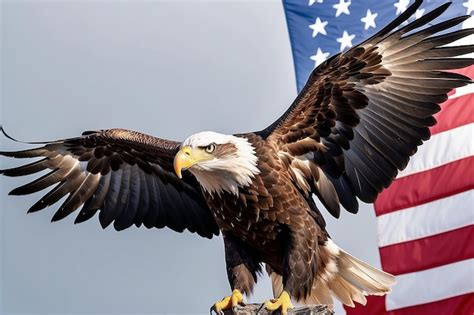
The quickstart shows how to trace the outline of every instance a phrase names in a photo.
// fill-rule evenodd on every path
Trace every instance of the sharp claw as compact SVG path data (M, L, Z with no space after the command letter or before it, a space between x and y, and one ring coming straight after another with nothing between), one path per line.
M213 315L213 311L216 315L224 315L224 312L221 310L216 309L215 305L213 305L210 309L210 315Z
M262 303L258 309L257 308L256 315L260 315L261 310L265 307L265 303L266 302Z
M272 299L265 302L263 305L267 310L273 312L279 310L280 310L281 315L287 315L287 310L293 308L294 306L292 305L290 295L285 291L283 291L281 295L276 299ZM261 310L262 306L258 309ZM257 313L258 315L258 310Z
M233 313L236 313L237 307L239 305L245 305L243 302L243 296L241 292L239 290L235 289L230 296L228 296L224 297L221 301L214 304L210 309L210 315L212 315L213 310L217 315L224 315L224 310L231 309L232 309Z

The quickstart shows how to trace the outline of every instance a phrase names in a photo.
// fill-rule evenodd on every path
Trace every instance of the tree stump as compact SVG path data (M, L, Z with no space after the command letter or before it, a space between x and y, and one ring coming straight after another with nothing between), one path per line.
M232 310L226 310L223 315L256 315L258 310L258 315L280 315L280 311L271 312L267 311L264 307L260 308L262 304L248 304L244 306L238 305L234 313ZM288 315L335 315L334 311L330 310L326 305L313 305L311 306L299 306L292 309L288 310Z

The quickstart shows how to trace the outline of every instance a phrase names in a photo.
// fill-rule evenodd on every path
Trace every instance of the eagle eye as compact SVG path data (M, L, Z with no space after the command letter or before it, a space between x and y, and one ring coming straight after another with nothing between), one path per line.
M204 148L207 153L213 153L215 151L216 145L215 143L212 143L210 144Z

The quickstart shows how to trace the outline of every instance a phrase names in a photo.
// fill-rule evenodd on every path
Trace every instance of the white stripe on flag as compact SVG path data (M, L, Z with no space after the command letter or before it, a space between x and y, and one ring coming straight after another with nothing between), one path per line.
M468 94L474 93L474 86L471 84L466 86L457 88L455 89L455 93L449 96L449 99L457 98Z
M415 305L424 304L468 293L474 292L474 277L471 276L474 274L474 259L470 259L434 268L402 275L396 277L397 281L391 293L386 296L386 307L388 311L394 310Z
M430 236L474 224L474 210L471 208L474 203L474 190L470 190L465 192L413 207L397 211L382 215L377 218L378 232L378 242L380 247L386 246Z
M456 89L454 94L449 97L450 99L458 97L472 93L474 93L474 87L472 84L462 87ZM447 46L471 45L474 44L474 35L470 35L445 46ZM462 28L464 29L469 28L473 28L474 26L474 19L471 15L471 18L470 18L463 23ZM457 57L461 58L474 58L474 53L469 53L471 54L462 55Z
M399 178L430 169L467 157L474 155L474 142L471 141L474 133L474 123L462 126L439 133L434 135L420 147L418 147L418 151L411 159L406 168L398 174L397 178Z

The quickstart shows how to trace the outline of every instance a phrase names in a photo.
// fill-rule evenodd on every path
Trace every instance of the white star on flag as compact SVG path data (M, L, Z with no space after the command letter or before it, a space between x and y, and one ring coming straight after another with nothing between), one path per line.
M309 0L308 5L309 6L311 6L315 3L323 3L323 0Z
M356 37L355 36L354 34L350 35L348 33L345 29L342 36L342 37L335 39L341 44L340 47L340 51L343 51L346 47L349 48L353 46L352 44L352 40Z
M415 19L420 19L418 18L422 17L425 11L425 9L417 9L415 13Z
M333 8L336 9L336 15L334 16L338 17L343 13L349 15L350 15L349 7L351 3L351 1L345 2L345 0L339 0L339 3L333 5Z
M373 15L370 9L367 10L367 15L360 20L364 23L365 23L365 30L369 29L371 27L376 28L375 18L378 16L378 13L374 13Z
M308 26L313 30L312 37L315 37L320 33L324 35L327 35L327 33L325 29L325 26L329 23L326 21L322 22L320 18L318 16L314 24Z
M394 5L397 9L397 10L396 14L398 15L406 10L408 7L410 0L398 0L398 3L395 3Z
M474 0L469 0L465 2L462 5L467 8L467 10L466 14L471 14L474 10Z
M319 66L322 63L329 57L329 52L325 53L319 48L318 47L316 54L310 57L311 60L315 61L315 67Z

